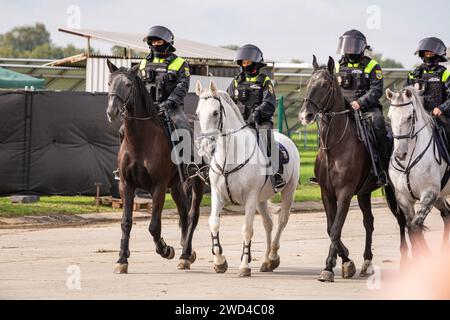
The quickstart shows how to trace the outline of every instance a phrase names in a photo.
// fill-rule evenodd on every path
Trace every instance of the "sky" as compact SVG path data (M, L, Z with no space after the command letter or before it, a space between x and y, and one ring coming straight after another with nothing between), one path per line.
M319 61L326 63L328 56L336 57L336 49L339 36L346 31L354 28L364 32L373 50L401 62L406 67L412 67L420 61L413 54L420 38L431 36L439 37L450 47L450 1L434 0L421 1L353 0L330 1L326 0L261 0L257 1L235 0L206 1L202 0L145 0L117 0L105 1L71 0L50 1L40 0L0 0L1 15L0 24L0 33L4 33L19 25L29 25L39 22L45 23L54 43L61 45L72 43L83 48L85 41L80 38L59 32L57 28L78 26L82 28L137 33L144 35L151 25L165 25L174 32L176 45L176 37L217 45L253 43L262 49L266 59L288 62L293 58L311 63L313 53L317 55ZM105 53L109 53L107 44L100 42L93 42L93 47L99 48Z

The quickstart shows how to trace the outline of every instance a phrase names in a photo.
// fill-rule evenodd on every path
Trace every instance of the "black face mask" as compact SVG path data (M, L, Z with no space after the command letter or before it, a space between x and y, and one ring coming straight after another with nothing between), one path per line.
M360 54L347 54L346 57L349 61L354 62L360 61L362 55Z
M433 65L438 63L439 56L435 55L431 57L423 57L423 61L427 64L429 65Z
M255 76L259 71L258 65L254 62L251 63L251 64L245 67L242 67L243 71L248 75L251 76Z
M167 43L165 43L161 45L153 46L151 45L149 46L152 51L154 52L155 56L160 57L168 55L169 43L165 42Z

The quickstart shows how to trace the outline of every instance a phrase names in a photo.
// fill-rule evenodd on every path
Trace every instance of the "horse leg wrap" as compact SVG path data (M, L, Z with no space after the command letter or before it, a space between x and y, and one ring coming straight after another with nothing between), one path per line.
M243 248L243 252L241 256L241 261L243 260L244 254L247 254L248 256L248 263L250 263L252 259L251 256L251 240L248 245L247 244L246 246L244 241Z
M222 248L220 244L219 237L219 233L217 233L217 236L214 236L211 232L212 244L212 254L215 255L214 248L214 247L218 247L219 249L219 253L221 256L222 252ZM217 243L214 241L217 240Z

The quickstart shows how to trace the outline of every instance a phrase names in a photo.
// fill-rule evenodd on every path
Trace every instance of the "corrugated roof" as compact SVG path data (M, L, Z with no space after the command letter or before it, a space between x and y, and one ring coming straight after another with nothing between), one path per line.
M91 39L95 39L108 42L114 45L125 47L140 51L147 52L148 50L148 45L143 40L145 34L139 34L120 32L115 32L98 30L84 29L78 29L58 28L59 31L87 38ZM177 55L187 58L199 58L210 59L233 60L235 53L233 50L228 49L205 44L193 41L175 37L175 46L177 50Z

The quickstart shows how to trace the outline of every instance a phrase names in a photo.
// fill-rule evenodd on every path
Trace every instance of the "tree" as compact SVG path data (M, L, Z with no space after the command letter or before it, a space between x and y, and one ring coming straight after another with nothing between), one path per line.
M219 46L226 49L229 49L234 51L237 51L239 48L239 46L234 44L228 44L230 45L225 45Z
M62 47L56 45L51 42L50 34L46 29L45 25L41 23L37 23L33 26L20 26L16 27L4 34L0 36L0 57L21 58L36 58L57 59L61 59L65 57L83 53L84 49L77 48L72 44Z
M393 59L389 58L383 58L382 54L380 53L374 53L371 55L373 59L377 60L382 68L404 68L403 64Z

